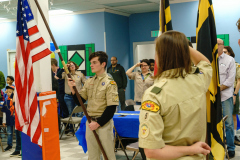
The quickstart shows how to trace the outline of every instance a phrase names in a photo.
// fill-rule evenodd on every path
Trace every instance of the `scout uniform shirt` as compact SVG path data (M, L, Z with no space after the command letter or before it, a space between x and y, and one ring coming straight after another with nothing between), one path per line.
M77 91L79 92L83 86L82 84L84 84L86 80L86 77L80 72L82 71L75 71L75 74L72 74L70 71L70 74L73 80L75 80ZM65 93L71 95L71 90L69 86L68 85L68 77L66 73L64 71L62 74L62 79L66 78L65 79Z
M115 105L119 105L118 91L116 83L112 78L108 76L106 72L105 72L98 76L95 75L94 77L88 79L83 87L80 91L80 95L86 100L88 100L88 104L87 111L89 115L89 116L100 117L106 108L108 106Z
M140 120L139 135L139 148L158 149L162 148L166 145L177 146L190 146L196 142L200 141L205 142L206 134L206 93L210 84L212 75L212 69L211 65L204 61L200 61L196 67L192 67L191 73L186 75L185 78L180 77L176 78L165 78L168 74L172 75L175 69L164 71L161 77L155 80L154 85L146 90L143 96L139 120ZM199 155L187 156L176 159L178 160L205 160L206 156L198 154Z
M239 79L240 77L240 64L236 62L235 61L236 69L236 73L234 85L234 88L236 88L237 83L237 79Z
M148 88L153 85L154 81L152 77L154 75L150 73L149 73L144 76L143 77L142 72L133 72L132 74L131 72L131 77L129 77L129 79L134 80L135 80L134 83L134 93L135 91L134 100L136 102L141 102L141 101L143 94L147 88Z

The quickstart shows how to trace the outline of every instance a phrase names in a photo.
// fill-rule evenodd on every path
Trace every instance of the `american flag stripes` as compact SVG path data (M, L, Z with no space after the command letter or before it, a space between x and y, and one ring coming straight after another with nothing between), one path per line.
M17 22L16 39L16 51L15 74L15 82L16 86L15 93L15 119L16 129L23 132L29 136L30 136L32 142L37 144L41 146L42 144L40 116L37 99L37 96L34 84L33 63L50 54L51 52L48 48L43 39L39 31L35 21L30 7L27 0L18 0Z

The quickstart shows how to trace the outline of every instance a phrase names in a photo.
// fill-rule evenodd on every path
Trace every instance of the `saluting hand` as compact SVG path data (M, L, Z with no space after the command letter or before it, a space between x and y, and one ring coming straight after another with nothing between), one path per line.
M91 130L93 130L91 131L95 130L100 126L97 122L93 121L88 125L90 129Z
M142 66L142 63L138 63L134 66L139 67L141 64Z
M238 39L238 43L240 47L240 39Z

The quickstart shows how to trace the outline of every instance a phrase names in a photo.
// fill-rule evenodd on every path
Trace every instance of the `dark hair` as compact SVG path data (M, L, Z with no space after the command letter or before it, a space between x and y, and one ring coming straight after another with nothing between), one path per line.
M240 31L240 17L236 24L238 28L239 33Z
M185 76L184 71L188 74L191 70L191 65L190 52L189 47L188 40L184 34L180 32L176 31L169 31L165 32L155 40L156 44L156 52L158 61L156 62L158 67L156 76L154 77L156 78L161 76L163 72L172 69L176 69L171 76L170 74L164 76L171 78L176 78L180 76L184 78Z
M55 58L51 58L51 67L53 65L58 66L58 62Z
M188 40L188 44L192 49L193 47L193 46L190 40Z
M147 63L148 66L150 66L150 61L148 59L144 59L139 62L143 63L143 62ZM140 65L140 69L142 66L143 65Z
M108 55L104 52L102 51L99 51L91 53L89 57L89 61L92 61L90 60L96 57L98 57L98 61L100 62L101 65L104 61L106 63L105 67L106 69L108 59Z
M155 63L155 60L153 59L149 59L150 64L153 63Z
M79 67L76 63L72 61L68 61L67 64L73 63L75 66L75 72ZM70 65L68 68L69 72L70 70Z
M230 53L230 57L231 55L234 59L235 57L235 55L231 47L229 46L224 46L225 49L228 49L226 50Z
M7 78L10 78L14 83L14 77L12 76L7 76Z
M114 57L117 61L117 57L113 56L112 59Z

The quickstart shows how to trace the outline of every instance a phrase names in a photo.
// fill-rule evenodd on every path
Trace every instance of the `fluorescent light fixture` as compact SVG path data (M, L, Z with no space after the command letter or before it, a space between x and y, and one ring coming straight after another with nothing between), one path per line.
M8 0L0 0L0 2L6 1L10 1Z
M59 10L51 10L49 11L49 15L55 15L66 14L71 13L74 11L65 10L61 9Z
M0 20L3 20L8 18L0 18Z

